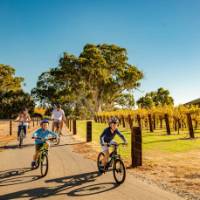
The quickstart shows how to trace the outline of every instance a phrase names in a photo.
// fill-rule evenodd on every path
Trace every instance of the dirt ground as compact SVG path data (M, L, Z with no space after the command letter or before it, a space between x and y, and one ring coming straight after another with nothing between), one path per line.
M0 121L0 147L4 146L9 142L13 140L16 140L17 138L17 131L18 123L16 122L12 122L12 135L10 135L10 122L6 120L7 121ZM33 124L31 121L30 126L30 128L28 130L28 134L33 132L33 131L39 127L39 124L35 123L34 122L34 126L33 128ZM0 150L1 152L1 148Z
M126 165L131 173L137 177L145 181L155 184L164 189L175 192L187 199L200 200L200 151L192 151L185 153L174 153L169 155L165 153L162 153L153 151L151 152L144 152L143 157L143 166L135 168L134 169L130 167L130 160L125 160ZM98 154L99 148L98 144L92 143L86 143L84 144L78 144L74 146L74 151L80 153L84 154L85 157L94 160L96 160ZM82 140L77 135L76 139Z

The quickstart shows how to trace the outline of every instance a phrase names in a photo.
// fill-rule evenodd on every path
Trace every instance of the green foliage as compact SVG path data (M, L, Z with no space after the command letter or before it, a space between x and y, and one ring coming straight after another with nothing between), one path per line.
M0 92L14 91L21 89L21 85L24 79L21 77L15 77L15 69L10 66L2 64L0 64L0 83L1 87L0 88Z
M136 66L128 64L127 50L118 46L105 44L99 45L88 44L85 45L81 54L77 57L73 55L66 53L60 59L58 67L54 68L47 72L45 72L38 78L37 87L32 90L32 94L36 100L40 101L41 105L51 105L57 102L61 103L68 110L68 114L79 116L83 116L94 115L95 112L114 106L114 102L119 101L119 96L123 95L124 91L129 92L140 85L140 81L143 77L143 73L138 70ZM127 106L129 102L131 107L134 101L130 95L123 97Z
M24 78L20 77L15 77L15 69L10 66L6 65L0 64L0 86L1 84L0 91L0 118L12 118L16 117L19 112L20 111L24 108L27 108L32 113L34 108L34 104L33 100L29 94L22 91L21 85L22 85Z
M29 113L33 113L35 105L33 100L29 94L24 92L21 90L16 90L18 91L0 92L0 110L1 110L0 114L0 118L6 119L7 118L15 118L18 114L19 112L25 108L27 108L29 112Z
M133 109L134 105L135 105L135 101L133 95L129 93L125 93L127 94L122 94L117 98L115 103L117 103L115 104L121 106L122 109Z
M142 108L152 108L154 106L159 106L172 105L174 104L174 100L173 99L170 95L170 91L163 88L160 88L156 91L155 91L148 93L143 97L142 97L137 101L137 105Z

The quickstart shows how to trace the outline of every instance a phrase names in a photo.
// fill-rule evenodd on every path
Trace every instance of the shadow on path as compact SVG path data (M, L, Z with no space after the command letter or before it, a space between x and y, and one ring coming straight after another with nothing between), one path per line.
M31 182L40 179L40 176L32 175L27 175L25 174L33 170L30 168L22 168L20 169L14 169L3 171L0 172L0 187L5 186L20 184L25 183Z
M8 145L2 146L1 145L0 150L2 149L6 150L4 149L21 149L29 147L34 146L34 144L23 144L22 147L18 147L20 146L17 144L13 145Z
M74 143L70 143L66 144L54 145L52 143L51 148L52 148L64 146L69 146L81 144L86 144L86 142L78 142Z
M107 182L105 183L94 184L94 183L99 176L100 176L98 172L94 171L95 172L92 172L80 174L69 176L62 177L54 179L49 179L44 182L48 185L52 183L53 183L53 187L42 187L30 189L23 190L3 195L0 196L0 199L15 199L26 198L26 197L31 200L52 196L58 196L62 195L75 196L80 196L93 195L105 192L114 189L119 186L114 183ZM74 187L78 187L76 186L82 186L79 188L73 189ZM87 185L83 186L83 184L87 184L90 183L90 185ZM72 189L71 191L68 190Z

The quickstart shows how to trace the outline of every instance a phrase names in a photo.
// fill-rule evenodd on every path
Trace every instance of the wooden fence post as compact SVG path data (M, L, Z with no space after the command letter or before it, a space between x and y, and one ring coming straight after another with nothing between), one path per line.
M132 163L132 167L142 166L142 133L140 127L132 127L131 132L131 151Z
M150 131L150 132L154 132L153 131L152 119L151 114L148 114L149 125Z
M68 129L69 127L69 120L70 119L66 118L66 125Z
M76 120L74 118L73 123L73 135L76 135L77 133L76 124Z
M10 135L12 135L12 120L10 120Z
M67 125L69 130L70 122L69 118L66 120L68 120Z
M69 129L71 133L71 131L72 125L71 127L72 123L71 125L71 119L69 119Z
M86 136L86 140L87 142L91 142L92 140L92 121L87 121L86 132L87 133Z
M190 138L194 138L195 136L194 137L194 132L192 123L191 114L189 113L187 113L187 119L189 131Z
M34 126L34 117L32 120L33 124L33 128Z
M169 118L168 114L165 114L164 116L166 125L167 135L170 135L171 134L169 122Z

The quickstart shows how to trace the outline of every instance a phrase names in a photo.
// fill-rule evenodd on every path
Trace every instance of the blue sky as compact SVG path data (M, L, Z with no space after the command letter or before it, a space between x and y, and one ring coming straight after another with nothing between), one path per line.
M0 63L12 65L16 70L16 74L25 77L26 86L24 90L29 91L35 86L38 75L52 67L57 66L58 60L64 51L77 55L79 54L86 43L105 43L116 44L126 48L128 52L129 62L135 65L144 72L145 77L142 81L140 90L144 92L135 91L135 97L136 99L145 93L156 89L162 87L169 89L177 104L186 102L193 99L200 97L200 64L200 1L198 0L135 0L26 0L0 0Z

